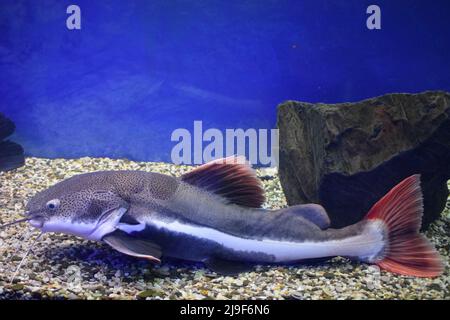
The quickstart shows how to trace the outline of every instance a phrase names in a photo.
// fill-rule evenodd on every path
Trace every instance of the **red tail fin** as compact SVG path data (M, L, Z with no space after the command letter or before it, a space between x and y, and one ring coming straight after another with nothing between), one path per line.
M374 262L384 269L395 273L420 277L434 277L440 275L443 271L443 266L439 255L426 238L419 233L423 211L423 200L420 185L420 175L414 175L407 178L401 182L392 189L372 207L366 217L369 220L382 220L387 230L387 244L381 260Z

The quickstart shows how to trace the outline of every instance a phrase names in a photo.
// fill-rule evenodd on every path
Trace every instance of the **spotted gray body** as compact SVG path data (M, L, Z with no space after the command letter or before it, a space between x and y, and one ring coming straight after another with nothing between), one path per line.
M27 211L34 217L30 223L45 232L63 232L107 243L120 252L157 261L162 257L171 257L188 260L205 262L214 269L225 273L242 270L243 263L280 263L338 255L347 255L369 260L383 249L383 234L378 226L368 226L367 222L362 222L340 230L328 229L329 222L328 217L322 207L311 204L276 210L257 208L262 200L257 200L249 207L238 204L255 198L261 191L252 187L256 180L250 180L249 186L235 193L235 176L254 179L254 173L244 170L238 175L222 174L222 167L215 173L208 169L185 179L154 173L135 171L102 171L75 176L37 194L27 205ZM208 188L212 181L217 180L222 183L230 183L233 188Z
M226 274L233 274L249 269L253 263L290 263L302 260L336 256L345 256L377 264L382 268L396 273L426 277L433 277L442 274L443 269L440 257L435 250L419 232L423 206L419 175L413 175L403 180L375 204L361 222L341 229L331 229L329 219L324 209L316 204L299 205L277 210L261 209L264 197L261 183L249 165L239 163L239 158L233 157L208 163L178 178L156 173L136 171L104 171L79 175L58 183L34 196L27 205L26 218L1 226L3 228L12 224L26 221L43 232L61 232L105 243L122 253L159 262L161 258L169 257L202 262L215 271Z

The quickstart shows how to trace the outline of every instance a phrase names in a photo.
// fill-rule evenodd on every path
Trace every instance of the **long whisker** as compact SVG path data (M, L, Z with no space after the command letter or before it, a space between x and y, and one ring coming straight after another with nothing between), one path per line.
M22 244L23 244L27 243L30 238L35 234L36 234L36 229L31 229L30 226L27 226L27 231L22 235L18 241L19 245L19 246L15 248L13 254L12 253L7 261L9 261L12 257L16 255L18 251L22 248Z
M26 252L22 258L10 281L10 284L12 284L17 275L19 271L29 254L32 250L34 246L38 241L44 233L42 231L31 244Z
M0 225L0 229L2 229L10 226L15 224L25 222L30 220L34 218L32 217L29 217L21 219L2 225Z

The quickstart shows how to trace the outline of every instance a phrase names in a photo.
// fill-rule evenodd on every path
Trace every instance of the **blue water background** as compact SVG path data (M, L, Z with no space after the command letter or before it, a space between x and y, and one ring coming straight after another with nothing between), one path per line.
M419 92L425 90L450 90L450 0L345 0L273 1L269 0L193 1L160 0L122 1L0 0L0 110L15 121L17 129L14 139L23 145L28 155L43 157L60 157L103 156L154 161L170 161L170 152L175 143L169 138L175 128L192 129L194 120L203 120L203 128L275 128L277 104L287 99L331 103L357 100L393 92ZM82 15L82 30L69 31L66 27L66 7L71 4L80 5ZM366 8L372 3L382 8L382 30L371 31L366 28Z

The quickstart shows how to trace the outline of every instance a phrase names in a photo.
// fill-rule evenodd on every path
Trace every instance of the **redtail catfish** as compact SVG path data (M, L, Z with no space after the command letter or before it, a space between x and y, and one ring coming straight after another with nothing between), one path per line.
M224 274L232 274L247 270L257 263L295 263L307 259L337 256L343 256L378 265L383 269L396 273L421 277L434 277L442 273L443 268L439 255L426 239L419 232L423 207L419 175L410 176L398 184L374 205L362 221L341 229L331 229L328 215L320 205L314 204L299 205L279 210L268 210L260 208L265 200L261 183L250 166L235 156L203 165L178 178L156 173L136 171L103 171L78 175L61 182L39 193L29 201L25 218L18 221L26 221L43 232L59 232L105 243L125 254L158 262L165 257L171 257L204 263L213 270Z

